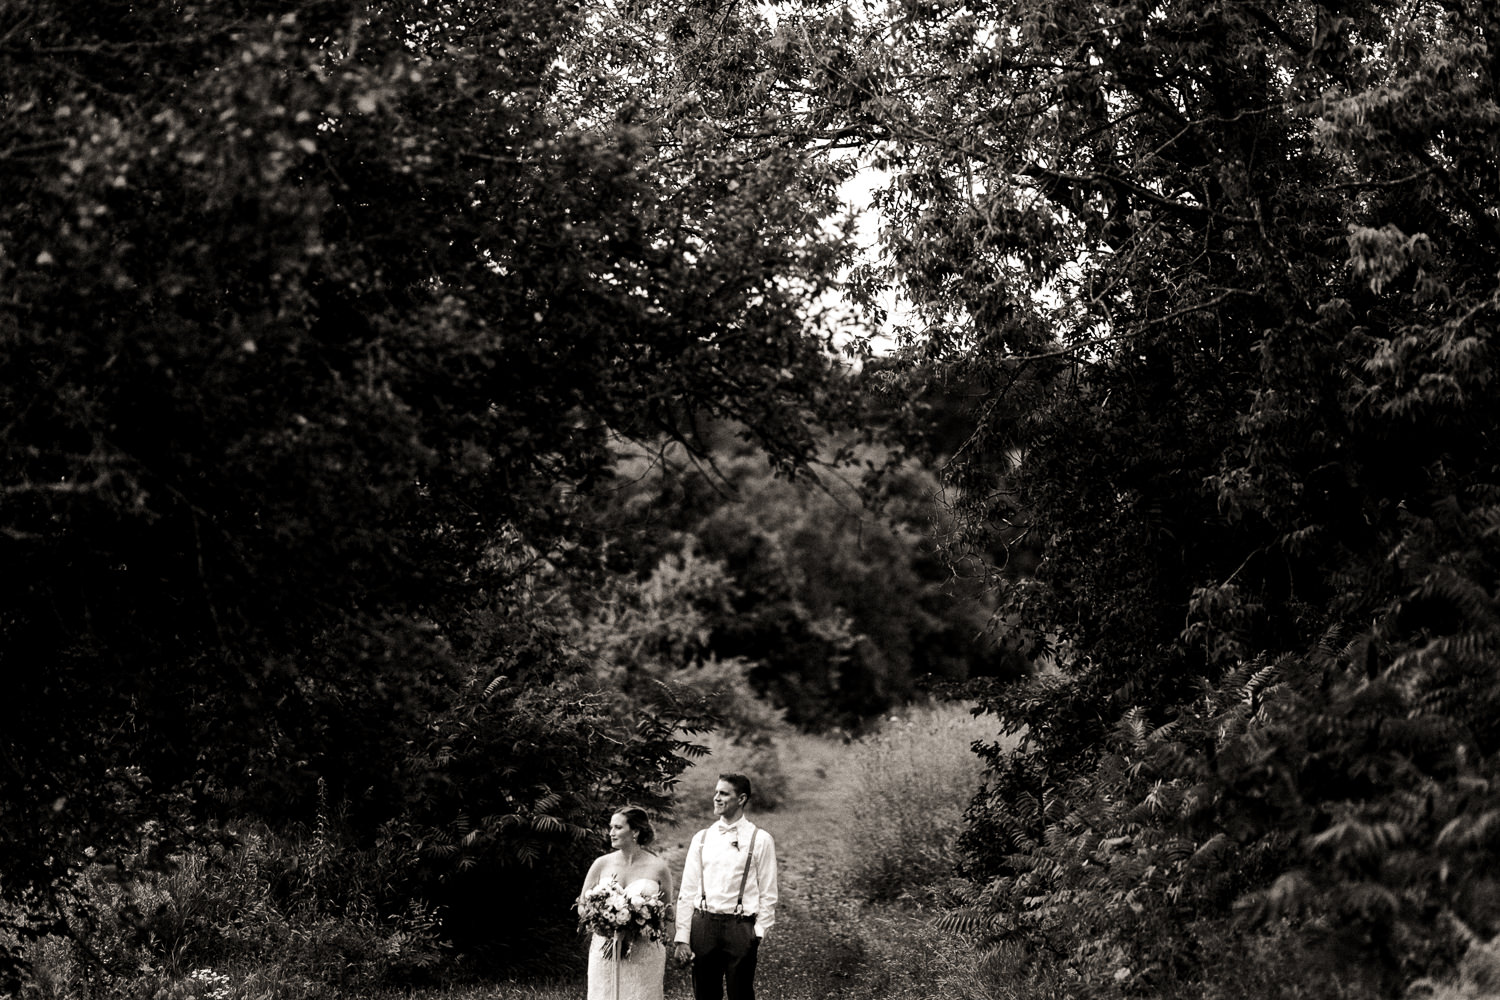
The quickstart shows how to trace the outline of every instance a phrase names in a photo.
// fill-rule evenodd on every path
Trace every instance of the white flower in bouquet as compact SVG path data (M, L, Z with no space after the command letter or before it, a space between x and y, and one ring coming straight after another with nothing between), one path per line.
M665 907L661 892L633 890L627 893L615 877L611 877L587 890L576 903L581 930L590 931L606 938L605 955L610 958L615 954L617 944L620 957L628 956L632 943L643 937L653 942L661 939L662 918Z

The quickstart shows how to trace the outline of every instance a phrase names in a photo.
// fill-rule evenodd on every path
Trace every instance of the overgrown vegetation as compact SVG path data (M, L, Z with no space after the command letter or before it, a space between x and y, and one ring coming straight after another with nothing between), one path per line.
M720 483L796 512L807 496L768 474L807 476L850 413L857 384L839 364L820 308L843 254L831 165L816 169L793 151L757 157L751 173L709 137L678 136L670 157L628 109L584 88L568 57L592 43L590 13L570 4L263 2L156 5L36 3L0 9L7 109L0 132L7 195L0 216L0 662L8 678L0 788L0 979L15 986L31 941L72 934L87 948L96 874L143 885L251 822L288 838L311 826L322 802L342 815L354 853L397 828L405 846L398 890L370 901L373 927L401 921L412 906L437 916L456 969L495 972L542 961L570 923L564 900L534 912L488 906L497 890L548 898L596 848L597 826L621 800L670 815L674 783L712 719L768 752L764 728L794 708L805 726L847 720L905 697L922 671L966 672L955 642L929 664L909 649L955 628L931 607L937 568L909 525L872 521L845 495L847 531L881 540L864 553L829 545L798 562L774 553L821 537L805 519L794 535L719 501L679 509L676 529L658 532L645 511L689 477L634 484L637 523L599 498L622 470L622 453L662 450L736 470ZM835 592L849 579L889 580L894 613L873 617Z
M872 382L897 411L945 395L969 402L947 469L972 552L1000 554L1001 625L1047 669L1030 684L973 689L1021 748L993 747L966 837L971 906L952 922L1042 973L1021 988L1046 993L1058 966L1083 995L1249 995L1273 987L1292 996L1341 988L1389 997L1446 975L1500 931L1494 831L1499 691L1494 681L1500 455L1492 396L1500 245L1496 9L1470 0L1350 5L1303 0L1248 3L980 0L848 8L815 2L680 16L669 4L628 5L674 52L724 57L715 72L678 62L662 95L676 99L696 84L694 111L743 141L829 152L858 147L880 174L881 255L853 275L850 292L876 309L893 286L903 298L901 349ZM666 100L648 110L668 119L683 106Z
M256 826L236 829L209 851L180 857L169 872L143 872L128 882L100 866L87 870L74 912L98 919L77 941L51 937L32 945L38 980L21 995L30 1000L97 997L166 997L172 1000L408 996L450 1000L486 993L548 1000L577 995L583 950L572 932L544 961L521 967L522 978L497 984L442 983L456 967L454 945L431 910L411 910L394 919L381 918L382 901L406 899L413 842L390 829L368 850L355 846L334 814L293 837ZM788 1000L813 1000L849 992L890 997L985 1000L975 954L946 937L936 926L937 904L957 855L940 847L958 826L979 762L963 749L979 728L967 707L947 705L905 711L855 743L785 731L777 741L788 768L781 776L779 809L759 814L789 853L787 867L795 887L786 898L782 932L766 954L765 987ZM712 736L705 770L744 765L746 749ZM565 905L574 879L533 890L532 901ZM757 800L768 786L757 780Z
M930 905L937 899L936 890L955 874L965 809L982 782L982 764L972 750L975 744L993 738L991 720L965 713L963 705L941 704L908 707L882 721L878 729L852 746L847 793L850 818L844 837L848 858L847 881L855 893L866 902L911 900Z
M0 767L0 978L13 987L27 939L65 931L94 864L134 879L254 818L286 831L312 824L322 787L363 851L393 822L414 842L406 899L380 900L379 927L416 904L435 907L457 952L478 966L536 955L567 915L481 907L498 885L523 893L572 875L609 807L624 797L664 812L707 708L689 692L641 707L601 693L560 623L534 613L553 593L537 567L565 575L596 564L602 540L583 531L579 499L609 476L620 439L696 441L694 420L734 421L782 469L813 460L816 427L838 412L846 393L822 330L802 306L826 286L839 235L820 230L831 200L769 160L758 180L682 174L653 160L628 122L606 111L587 124L557 119L550 105L561 52L585 27L567 3L141 3L34 3L0 8L6 112L0 130L6 189L0 221L0 666L12 683L3 708L4 767ZM136 843L148 823L155 832L147 854Z
M10 684L0 720L0 971L13 986L34 950L98 944L91 970L56 964L69 987L123 989L128 961L144 960L140 985L213 992L182 977L191 947L230 937L211 917L178 935L168 899L216 898L221 870L337 841L340 864L381 857L383 889L350 897L270 887L258 940L328 990L345 981L336 953L391 978L420 975L438 940L459 969L508 968L545 954L567 914L490 907L497 891L552 900L589 856L599 820L626 798L665 816L706 726L752 750L773 788L780 726L863 728L934 678L965 682L1002 735L980 747L986 783L965 817L963 902L944 926L988 948L993 971L1024 995L1250 997L1480 990L1500 928L1499 417L1491 404L1500 248L1500 12L1481 1L895 0L854 11L833 0L687 5L659 1L40 3L0 8L0 168L0 667ZM883 841L862 891L911 903L908 870L941 868L946 826ZM863 164L879 175L880 255L855 261L837 191ZM899 338L895 354L854 374L835 359L867 334L834 292ZM827 458L886 515L875 521L834 478L808 475ZM939 482L912 455L941 467L956 519L923 506ZM319 812L341 816L338 840L312 832ZM873 940L847 938L849 965L867 962ZM222 846L263 823L266 846ZM284 944L305 930L331 952Z
M792 786L808 795L765 820L779 840L791 844L794 869L786 899L786 924L767 956L766 990L797 1000L818 1000L832 996L869 996L905 1000L989 1000L1002 995L987 984L980 954L944 930L938 922L951 893L959 856L956 841L967 805L983 769L968 747L992 727L963 704L944 703L906 708L872 724L872 732L847 744L798 740L791 744L800 767Z
M70 1000L95 997L194 1000L201 998L299 998L365 994L397 983L429 981L452 957L452 944L441 936L439 914L415 897L409 884L418 843L403 830L387 830L367 849L350 843L337 818L324 813L313 828L296 834L277 833L261 825L226 829L214 845L176 856L165 866L86 864L72 881L65 912L74 933L38 938L26 949L33 980L18 995L36 1000Z
M828 97L828 115L869 137L892 181L885 193L887 270L916 304L905 377L979 387L970 440L948 469L980 549L1009 544L1032 557L1002 579L1002 618L1051 667L1028 684L973 689L1022 748L993 747L966 836L970 906L951 921L1017 961L1022 992L1047 993L1059 964L1084 996L1402 995L1416 980L1445 980L1472 949L1500 933L1493 823L1500 769L1494 663L1500 554L1494 546L1500 461L1491 396L1500 262L1496 9L1476 3L1043 3L1003 2L890 8L878 24L833 29L845 46L823 65L859 102Z

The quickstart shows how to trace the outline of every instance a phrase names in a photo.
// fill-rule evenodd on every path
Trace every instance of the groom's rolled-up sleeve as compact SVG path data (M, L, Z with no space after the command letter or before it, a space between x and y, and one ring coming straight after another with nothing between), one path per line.
M779 895L778 882L778 868L774 840L766 833L766 844L757 861L757 879L759 886L758 911L756 915L755 930L758 937L764 937L774 924L776 907Z
M694 901L701 895L702 865L701 861L702 841L703 834L700 830L691 841L686 855L682 877L680 881L676 910L676 923L675 940L684 943L689 942ZM699 859L699 863L693 864L695 852Z

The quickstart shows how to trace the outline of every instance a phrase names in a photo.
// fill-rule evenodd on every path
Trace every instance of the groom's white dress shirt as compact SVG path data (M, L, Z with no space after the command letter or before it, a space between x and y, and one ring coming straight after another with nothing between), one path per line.
M689 941L692 912L705 902L709 913L732 914L744 879L742 913L756 916L755 933L762 938L775 923L775 909L778 897L777 866L774 841L767 831L758 828L742 815L734 824L725 824L721 819L712 826L695 834L687 852L678 896L676 941ZM754 832L753 857L746 877L747 853L750 849Z

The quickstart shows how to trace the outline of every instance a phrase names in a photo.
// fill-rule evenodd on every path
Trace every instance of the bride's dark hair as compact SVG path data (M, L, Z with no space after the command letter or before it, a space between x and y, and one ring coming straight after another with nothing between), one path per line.
M629 827L638 833L637 843L641 848L645 848L655 840L655 832L647 814L643 809L633 806L628 806L618 810L618 814L624 817Z

